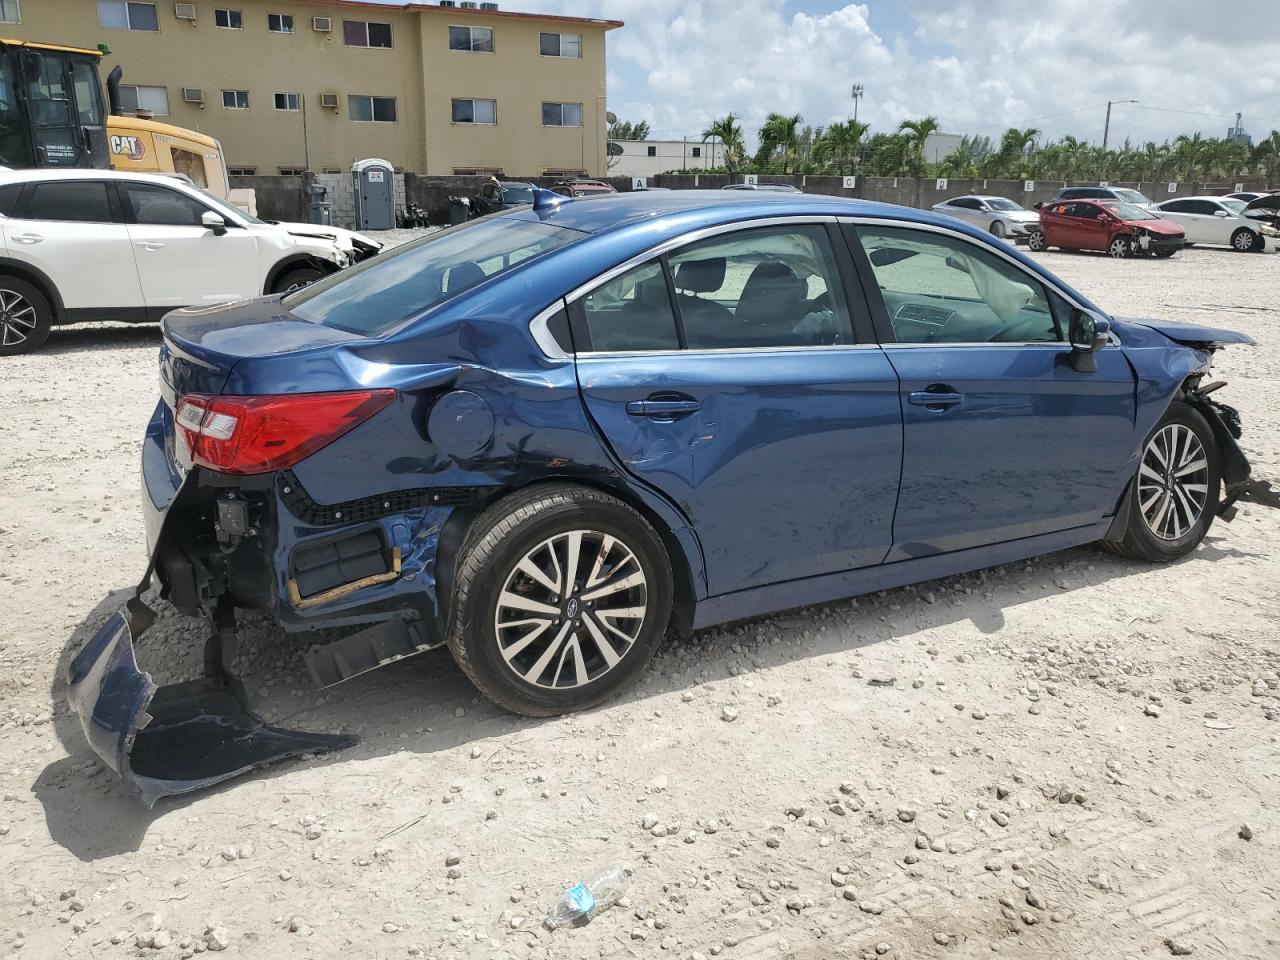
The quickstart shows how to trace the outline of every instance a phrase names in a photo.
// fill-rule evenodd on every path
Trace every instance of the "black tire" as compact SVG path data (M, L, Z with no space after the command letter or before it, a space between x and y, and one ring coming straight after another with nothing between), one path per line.
M1264 248L1262 237L1247 227L1241 227L1232 234L1230 243L1233 249L1240 252L1261 252Z
M304 267L290 268L276 278L271 293L276 294L289 293L313 283L327 275L325 271L312 267Z
M1191 406L1175 400L1144 441L1138 475L1134 480L1134 488L1131 492L1128 522L1121 541L1103 543L1108 549L1121 555L1153 562L1169 562L1187 555L1200 543L1210 528L1217 512L1220 486L1220 464L1212 430L1205 418ZM1185 532L1175 537L1157 535L1143 510L1141 489L1142 467L1148 463L1148 451L1158 435L1168 427L1186 428L1194 434L1205 454L1206 465L1203 472L1204 500L1198 516ZM1161 501L1154 501L1151 508L1158 512ZM1159 466L1154 458L1150 464Z
M1165 259L1173 257L1178 251L1175 249L1166 248L1164 249L1158 249L1152 252L1156 258Z
M1006 230L1004 225L1001 221L997 220L991 223L989 231L993 236L999 239L1004 239L1006 236Z
M1135 249L1132 238L1127 236L1122 235L1112 238L1108 245L1107 251L1110 256L1118 259L1131 257L1135 254Z
M53 312L49 300L39 288L25 280L11 275L0 275L0 356L12 356L32 352L40 348L47 340L53 323Z
M1045 234L1042 229L1036 229L1029 234L1027 240L1028 249L1034 252L1040 252L1046 250L1047 246Z
M673 594L672 567L661 538L644 517L616 498L593 489L565 484L537 486L514 494L489 507L474 521L463 546L455 579L447 643L458 665L486 697L513 713L535 716L552 716L593 707L636 679L645 669L661 643L669 621ZM637 603L637 593L643 597L643 615L621 622L635 637L620 651L611 643L615 664L609 666L590 630L602 632L604 601L588 603L590 578L570 596L556 596L554 625L542 627L550 640L522 645L537 623L551 619L551 613L538 613L525 634L499 636L500 598L514 596L549 604L551 593L516 568L543 550L557 551L560 539L585 532L613 538L632 559L620 562L596 584L616 585L637 569L643 576L643 585L611 594L624 603ZM577 685L561 685L561 670L567 662L579 681L579 662L590 678ZM586 554L587 539L579 540L585 546L577 569L593 563ZM567 554L556 554L555 569L568 568ZM543 666L538 670L548 649L561 652ZM559 659L553 676L547 674ZM639 619L638 628L626 624Z

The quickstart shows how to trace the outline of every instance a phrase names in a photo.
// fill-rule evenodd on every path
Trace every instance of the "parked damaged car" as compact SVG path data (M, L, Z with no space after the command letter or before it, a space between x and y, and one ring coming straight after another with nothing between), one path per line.
M146 431L141 462L150 563L133 599L87 643L70 664L70 695L92 747L147 804L287 756L346 744L351 740L270 728L253 714L229 668L239 610L268 611L288 634L339 629L305 657L314 681L326 686L421 651L445 646L484 695L518 714L550 716L595 705L638 678L666 634L909 584L1098 541L1123 554L1161 563L1188 555L1249 485L1238 417L1208 380L1215 350L1253 341L1229 330L1113 317L1034 262L984 231L932 213L825 196L690 190L567 201L542 190L532 206L441 231L288 295L168 314L160 358L160 400ZM153 576L170 604L210 623L205 678L157 689L133 651L155 616L140 600Z
M262 221L178 177L99 170L35 170L0 172L0 356L32 352L45 342L53 325L89 321L157 321L174 307L210 305L294 290L378 253L382 244L354 232L327 226Z
M1027 241L1029 249L1039 252L1052 247L1064 250L1085 250L1104 251L1116 258L1150 255L1159 258L1173 257L1183 246L1185 238L1183 228L1146 208L1125 202L1104 199L1057 202L1042 206L1039 213L1039 224L1032 229Z

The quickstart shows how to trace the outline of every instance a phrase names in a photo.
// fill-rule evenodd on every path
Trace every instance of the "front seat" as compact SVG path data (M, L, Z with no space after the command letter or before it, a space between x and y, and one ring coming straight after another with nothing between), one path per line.
M732 312L720 303L696 295L718 291L724 286L726 271L726 257L714 257L698 260L690 260L679 263L672 281L678 292L677 299L688 342L695 347L723 346L738 346Z
M806 312L807 285L785 262L775 259L760 262L753 270L742 290L736 313L736 318L748 328L747 338L752 346L789 345L795 341L793 331Z

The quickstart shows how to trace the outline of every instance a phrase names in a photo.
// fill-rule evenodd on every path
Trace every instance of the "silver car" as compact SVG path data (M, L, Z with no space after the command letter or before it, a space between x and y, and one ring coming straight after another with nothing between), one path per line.
M996 237L1009 239L1016 242L1023 241L1039 224L1039 214L1035 211L1027 210L1012 200L994 196L967 195L950 199L933 205L932 210L955 218L987 231Z

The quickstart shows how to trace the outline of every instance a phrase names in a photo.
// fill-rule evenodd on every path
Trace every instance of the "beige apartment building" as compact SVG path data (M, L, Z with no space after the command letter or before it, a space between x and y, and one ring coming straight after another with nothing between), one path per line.
M157 119L202 132L221 140L231 173L346 172L355 160L378 156L407 171L435 175L490 172L514 176L606 173L605 34L621 22L520 13L472 2L385 4L337 0L0 0L0 36L108 50L102 61L103 77L115 64L123 67L122 99L125 110L149 109Z

